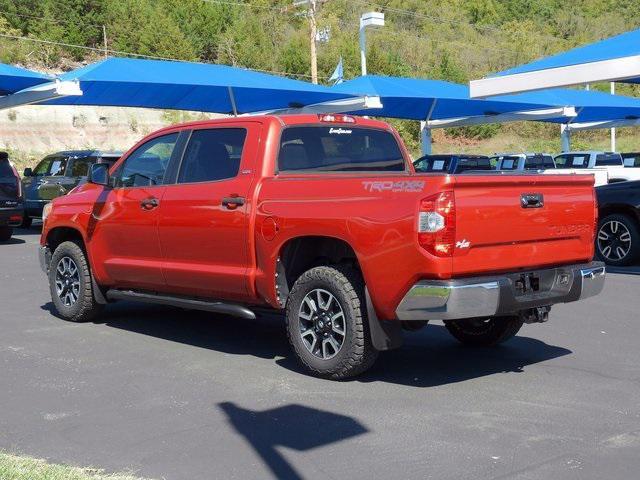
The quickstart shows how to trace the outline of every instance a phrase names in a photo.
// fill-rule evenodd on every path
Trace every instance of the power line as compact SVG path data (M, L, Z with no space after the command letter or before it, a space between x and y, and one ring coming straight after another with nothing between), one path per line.
M103 54L106 53L116 56L128 56L148 59L170 61L185 61L175 58L158 56L142 54L138 54L129 52L103 48L91 47L80 45L28 37L5 34L0 33L0 38L6 38L15 40L28 41L38 43L58 46L70 48L76 48ZM311 75L305 74L283 72L252 68L247 70L284 76L290 76L311 78ZM199 62L201 63L212 64L209 62ZM246 67L237 67L241 69Z
M68 24L77 23L69 20L62 20L45 17L33 15L22 14L14 13L15 12L0 11L0 15L5 16L10 16L24 18L42 20L52 23L59 24ZM104 25L100 25L91 23L83 23L82 27L83 26L90 26L101 29Z

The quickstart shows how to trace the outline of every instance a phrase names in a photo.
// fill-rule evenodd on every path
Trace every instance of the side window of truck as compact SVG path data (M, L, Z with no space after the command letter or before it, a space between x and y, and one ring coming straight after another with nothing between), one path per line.
M245 128L217 128L215 129L193 130L183 157L178 178L178 183L192 183L216 181L233 178L238 174L247 133Z
M132 153L118 169L114 183L114 188L161 185L178 137L178 132L158 137L157 137L145 143Z

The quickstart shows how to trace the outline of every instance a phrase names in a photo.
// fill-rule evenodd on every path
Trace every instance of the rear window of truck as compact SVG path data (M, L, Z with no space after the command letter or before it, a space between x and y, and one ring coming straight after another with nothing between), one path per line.
M589 164L589 154L563 154L555 157L556 168L588 168Z
M622 166L623 162L622 158L620 154L612 153L607 153L605 154L597 154L596 159L595 166Z
M556 168L553 158L549 155L535 155L535 156L526 157L524 169L529 170L540 170L551 169Z
M341 126L313 126L287 127L282 133L278 162L278 169L282 172L355 172L359 171L374 172L399 172L405 170L405 161L397 141L391 133L381 130L340 125Z
M12 168L8 160L0 160L0 179L13 179L14 177L14 173Z

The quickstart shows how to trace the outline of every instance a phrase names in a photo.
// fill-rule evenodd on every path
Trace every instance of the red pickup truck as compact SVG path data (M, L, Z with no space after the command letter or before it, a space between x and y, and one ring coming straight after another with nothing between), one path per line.
M592 262L597 215L592 177L485 173L460 175L416 174L398 134L383 122L343 115L270 115L199 122L165 128L144 138L112 167L93 165L88 182L45 206L39 259L49 279L52 300L59 315L71 321L89 321L110 301L123 300L150 302L223 313L236 317L255 318L255 307L285 311L289 340L298 359L314 375L337 379L356 375L371 366L380 351L401 345L401 325L411 330L440 319L457 339L471 345L493 345L511 338L524 323L546 321L551 304L576 301L602 291L605 273L603 264Z

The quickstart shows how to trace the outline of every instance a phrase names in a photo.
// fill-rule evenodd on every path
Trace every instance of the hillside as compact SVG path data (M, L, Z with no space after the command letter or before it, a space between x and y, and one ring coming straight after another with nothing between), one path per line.
M292 0L70 0L0 0L0 61L55 71L65 70L102 57L106 49L109 54L129 54L230 64L284 74L308 81L310 73L309 58L308 24L303 8L292 8ZM341 56L344 60L346 78L359 75L358 20L361 13L374 9L386 12L387 26L368 34L368 65L370 73L424 77L463 82L546 55L638 27L640 20L640 2L633 0L452 0L319 0L318 26L328 40L318 43L319 78L325 83ZM483 145L516 145L525 141L523 148L557 144L557 126L524 126L517 124L454 130L436 136L435 147L483 149ZM395 122L412 147L416 146L418 128L415 122ZM605 133L575 137L578 142L606 142ZM620 85L618 93L639 95L640 90ZM638 139L634 131L623 132L624 140L632 144Z

